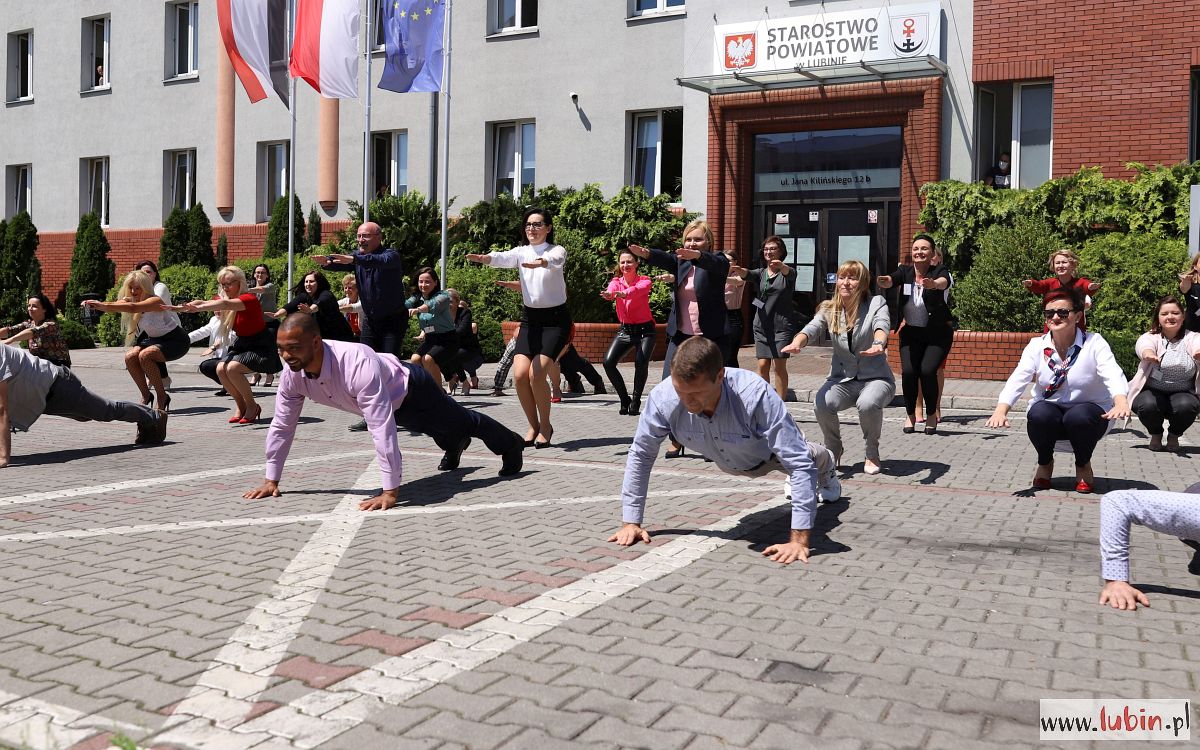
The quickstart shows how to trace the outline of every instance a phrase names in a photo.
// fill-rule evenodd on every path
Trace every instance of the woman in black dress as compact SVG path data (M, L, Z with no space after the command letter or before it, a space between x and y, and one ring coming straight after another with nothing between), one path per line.
M340 310L337 299L333 294L329 282L320 270L308 272L292 290L292 300L275 313L274 317L281 319L287 315L298 312L314 315L323 339L343 341L357 341L347 320Z

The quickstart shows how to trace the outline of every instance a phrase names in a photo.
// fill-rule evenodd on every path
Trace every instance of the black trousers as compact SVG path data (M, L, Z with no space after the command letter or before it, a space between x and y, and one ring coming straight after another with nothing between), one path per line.
M1146 386L1134 400L1132 408L1150 435L1162 435L1163 425L1167 420L1170 435L1181 436L1195 421L1200 413L1200 399L1191 391L1168 393L1154 390Z
M581 377L586 379L594 387L603 387L603 380L592 364L581 356L572 344L568 344L566 351L558 361L562 375L567 379L572 392L583 392Z
M900 330L900 348L903 394L907 414L911 417L915 414L917 389L919 383L925 407L925 414L935 414L939 392L937 374L938 369L947 356L953 339L953 332L948 328L943 332L934 332L925 327L906 326Z
M644 324L622 324L618 333L611 343L603 364L606 374L621 402L626 405L630 399L625 382L618 368L618 364L632 347L635 351L635 360L633 394L636 398L641 398L648 375L648 369L656 342L656 326L652 321Z
M217 366L223 359L212 357L201 362L198 367L201 374L219 384L223 389L224 387L217 375Z
M465 408L447 394L422 367L403 362L402 366L408 370L408 389L406 397L394 414L397 427L430 436L443 451L455 448L466 437L479 438L494 454L502 454L522 439L494 419L478 411Z
M76 376L68 369L62 369L47 394L44 414L66 417L82 422L91 421L100 421L104 422L119 421L142 424L154 424L158 420L154 410L147 406L123 401L112 401L88 390Z
M669 377L671 373L671 366L676 348L684 341L693 336L677 330L675 334L669 338L664 360L662 378L665 379ZM728 335L723 334L717 337L707 337L715 343L721 351L723 360L729 357L730 350L730 339Z
M1084 403L1066 406L1047 401L1037 401L1031 405L1027 414L1027 433L1037 453L1039 465L1046 465L1052 462L1055 443L1060 440L1067 440L1071 443L1077 467L1090 463L1095 447L1106 432L1108 422L1103 418L1104 410L1100 405L1093 403Z
M738 354L742 341L744 326L743 311L739 308L726 311L729 331L729 339L728 354L725 360L725 367L739 368Z
M404 340L408 327L408 318L407 311L402 309L400 312L383 318L372 318L364 314L360 316L360 343L366 344L378 353L390 353L401 359L401 352Z

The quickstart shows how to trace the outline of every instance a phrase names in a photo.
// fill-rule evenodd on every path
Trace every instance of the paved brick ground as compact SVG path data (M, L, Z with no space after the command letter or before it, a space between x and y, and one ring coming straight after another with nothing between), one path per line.
M1193 698L1200 678L1200 582L1185 571L1189 551L1174 539L1134 530L1134 578L1149 588L1154 608L1125 614L1098 607L1097 497L1074 494L1064 473L1054 490L1030 494L1032 455L1019 420L1003 434L982 426L999 384L964 381L948 383L945 435L901 435L902 410L891 409L884 428L884 475L865 477L856 425L847 422L843 501L821 508L818 553L807 566L778 567L757 553L788 529L779 480L748 481L724 476L698 458L658 463L648 506L656 543L627 550L603 543L617 525L621 470L634 419L617 415L613 397L574 397L555 407L555 447L528 453L525 473L500 481L498 459L475 443L457 473L436 472L440 454L428 439L405 435L405 505L387 513L361 514L354 505L379 486L370 440L345 429L353 417L318 407L307 408L278 500L245 501L239 495L260 479L265 426L230 428L224 421L230 402L192 370L194 355L172 366L176 386L168 445L134 449L132 427L45 419L14 439L14 463L0 478L0 746L99 749L121 734L146 747L264 748L676 748L1033 747L1040 697ZM1183 487L1196 480L1195 444L1183 455L1150 453L1138 428L1107 436L1095 457L1099 487ZM78 353L77 373L93 389L115 397L134 393L112 350ZM817 350L793 361L794 415L816 440L809 402L828 363ZM519 429L516 398L471 397L463 401Z

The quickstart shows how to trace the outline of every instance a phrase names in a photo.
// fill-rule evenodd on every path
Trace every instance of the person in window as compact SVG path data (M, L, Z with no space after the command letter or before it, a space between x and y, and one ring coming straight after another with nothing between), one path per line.
M219 269L217 276L222 298L190 302L176 309L191 313L206 311L220 313L221 322L216 335L219 340L226 340L229 330L237 334L216 370L219 380L235 402L235 410L228 423L244 425L255 423L261 416L262 408L257 402L245 375L250 372L276 374L284 368L276 350L275 332L264 319L258 297L249 291L244 271L234 265Z
M432 267L424 267L417 270L415 290L405 303L411 317L417 317L420 331L424 334L422 343L409 360L414 364L422 366L431 376L435 384L441 387L443 371L452 372L459 348L457 331L454 324L454 312L450 297L440 286L440 280Z
M292 290L292 300L275 313L274 317L280 319L297 312L314 315L324 340L354 341L355 338L349 324L340 311L337 300L333 295L328 280L321 271L313 271L306 274Z
M1091 460L1095 447L1114 421L1131 416L1127 398L1129 386L1106 341L1098 334L1085 332L1078 325L1083 309L1083 298L1075 289L1061 289L1046 294L1042 309L1050 332L1031 340L1000 394L997 405L986 425L991 428L1009 427L1008 413L1032 380L1034 387L1026 418L1028 436L1037 453L1037 467L1032 483L1033 489L1050 489L1053 472L1053 455L1058 441L1068 441L1074 456L1077 492L1089 493L1093 491L1094 477Z
M1168 425L1166 448L1173 451L1179 450L1179 436L1193 424L1200 413L1200 371L1196 361L1200 354L1200 334L1184 328L1184 307L1175 296L1166 296L1157 302L1149 332L1141 335L1134 346L1140 360L1138 369L1130 385L1128 397L1132 409L1150 435L1149 448L1153 451L1162 451L1164 420Z
M524 308L514 356L514 381L520 402L529 426L524 438L525 444L538 448L550 447L554 429L550 422L551 394L547 378L551 373L557 379L555 357L567 345L571 324L564 273L567 256L565 248L552 243L552 217L546 209L533 207L523 213L523 239L521 245L507 251L466 255L469 261L497 267L518 269Z
M27 347L30 354L62 367L70 367L72 363L67 344L56 321L57 311L52 302L43 294L39 293L27 300L27 312L29 319L24 322L0 328L0 339L6 344L15 346L24 341L28 342Z
M872 295L869 270L858 260L844 262L837 270L834 295L819 306L813 318L783 351L796 352L828 333L832 343L833 355L829 377L818 390L814 399L815 416L823 434L823 442L833 454L836 464L840 464L843 450L838 412L856 406L865 443L864 473L872 475L881 473L879 441L883 423L883 410L891 401L895 393L895 380L886 356L890 322L887 302L882 296Z
M1000 154L997 163L992 167L988 171L984 178L984 183L989 186L996 188L1001 188L1005 189L1012 188L1011 161L1009 152L1005 151Z
M791 342L795 334L795 316L793 305L796 283L796 276L790 266L784 263L785 249L782 238L772 234L763 240L762 255L766 267L748 270L745 277L752 290L751 302L754 309L753 331L759 375L769 382L772 369L775 375L775 388L781 399L786 400L788 384L787 359L789 355L781 350Z
M702 336L714 342L722 352L722 360L727 359L730 345L725 303L725 287L731 263L726 255L714 249L714 235L709 223L696 219L685 227L682 245L672 253L631 244L628 248L630 252L671 274L674 288L674 301L667 323L668 345L663 366L663 379L669 378L675 350L681 343L694 336ZM683 446L671 437L671 448L664 454L664 458L677 458L684 455Z
M899 284L899 313L891 318L899 332L903 391L907 416L902 432L909 434L915 431L915 410L919 383L927 417L925 434L933 435L937 433L938 369L949 351L953 339L952 318L944 293L949 287L950 280L944 267L932 265L935 243L930 235L921 233L914 238L911 250L912 265L899 266L892 274L878 277L877 282L880 288L887 289Z
M143 405L150 405L153 400L151 388L157 398L157 408L165 412L169 410L170 400L157 364L182 358L188 351L190 343L177 314L165 306L161 298L155 294L151 277L142 271L136 270L126 275L118 292L118 301L84 300L83 306L105 312L117 312L122 314L122 328L126 336L127 351L124 358L126 367L141 394Z

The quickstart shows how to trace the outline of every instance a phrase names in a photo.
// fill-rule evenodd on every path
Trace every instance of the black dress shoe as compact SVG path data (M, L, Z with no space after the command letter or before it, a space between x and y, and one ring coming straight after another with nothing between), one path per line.
M471 442L471 438L466 436L458 445L451 449L446 451L442 459L437 468L441 471L450 471L455 470L459 467L461 456Z
M619 415L625 415L629 414L629 410L630 402L626 399L622 399L621 404L619 410Z
M365 419L364 419L348 427L348 431L360 432L367 431L368 427Z
M1195 550L1194 556L1188 566L1188 572L1194 575L1200 576L1200 542L1186 539L1180 539L1184 544Z
M640 405L641 399L640 395L634 395L630 402L628 410L628 415L640 415Z
M516 438L513 442L512 446L502 454L502 466L498 473L499 476L510 476L519 473L523 467L523 442L520 438Z
M594 388L594 395L603 395L607 394L607 389L603 383L598 383Z

